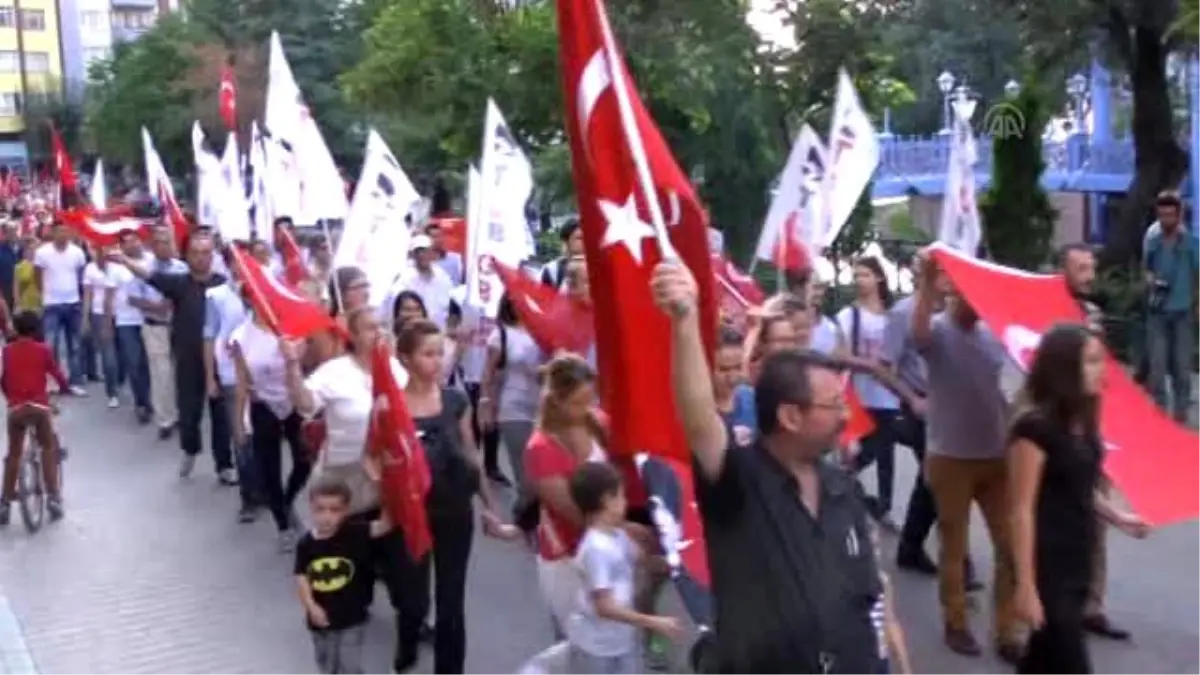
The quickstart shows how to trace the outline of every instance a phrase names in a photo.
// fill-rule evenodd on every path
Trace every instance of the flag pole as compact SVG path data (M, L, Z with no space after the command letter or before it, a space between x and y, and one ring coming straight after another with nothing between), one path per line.
M597 16L612 81L621 123L638 177L638 181L650 214L656 240L664 260L679 261L679 255L670 241L661 207L657 197L652 174L626 84L624 63L619 54L602 0L591 0Z

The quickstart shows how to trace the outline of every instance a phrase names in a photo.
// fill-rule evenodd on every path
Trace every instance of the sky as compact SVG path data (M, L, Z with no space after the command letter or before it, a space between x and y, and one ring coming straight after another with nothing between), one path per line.
M795 48L795 44L793 31L783 26L781 20L771 12L777 0L751 0L750 9L747 13L746 21L753 28L766 40L782 47Z

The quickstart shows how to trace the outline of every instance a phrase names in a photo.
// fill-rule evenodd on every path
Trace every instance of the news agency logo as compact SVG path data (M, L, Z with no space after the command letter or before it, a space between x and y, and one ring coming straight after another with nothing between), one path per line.
M1001 102L989 108L983 116L981 134L988 137L1001 140L1011 138L1020 138L1025 134L1026 121L1021 110L1013 104L1006 102Z

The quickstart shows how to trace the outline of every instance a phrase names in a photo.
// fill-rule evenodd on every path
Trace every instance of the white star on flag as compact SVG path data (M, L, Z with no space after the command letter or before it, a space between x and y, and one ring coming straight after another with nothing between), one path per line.
M652 238L656 235L653 227L642 220L638 214L635 196L631 193L622 206L604 199L597 200L607 224L602 243L603 248L619 244L623 244L637 263L641 265L643 256L641 243L643 239Z

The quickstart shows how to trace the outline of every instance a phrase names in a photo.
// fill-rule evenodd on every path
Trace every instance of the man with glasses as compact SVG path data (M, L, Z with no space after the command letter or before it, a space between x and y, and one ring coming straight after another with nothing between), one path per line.
M848 417L839 363L812 352L787 347L765 357L755 388L755 415L760 434L750 447L741 447L725 425L715 402L698 318L696 281L684 265L667 262L656 268L652 285L656 301L673 322L672 372L677 410L693 453L697 498L706 533L716 615L711 668L716 672L864 673L877 671L879 660L877 633L867 610L884 592L871 541L866 508L858 497L852 476L822 459L834 448Z

